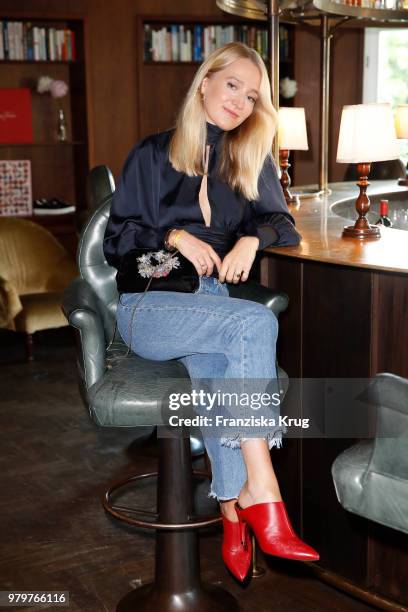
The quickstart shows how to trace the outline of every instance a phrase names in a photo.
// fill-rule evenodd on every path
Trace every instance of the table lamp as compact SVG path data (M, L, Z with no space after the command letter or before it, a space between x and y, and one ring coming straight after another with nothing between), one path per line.
M370 207L370 201L366 193L367 187L369 186L368 177L371 163L375 161L383 161L399 158L399 152L391 106L385 102L368 104L348 105L343 107L341 119L337 156L337 163L356 163L359 179L357 185L361 189L355 204L356 210L359 216L354 225L345 227L343 231L343 236L363 239L380 238L380 228L369 224L366 215Z
M291 184L291 180L288 171L290 167L289 158L290 150L308 150L308 145L306 127L305 112L304 108L298 107L280 107L279 112L278 135L281 176L280 180L286 201L288 205L299 204L299 198L290 193L289 188Z
M408 139L408 104L401 104L396 107L395 123L397 138L400 139ZM407 162L406 174L405 178L399 179L398 184L404 186L408 186L408 164Z

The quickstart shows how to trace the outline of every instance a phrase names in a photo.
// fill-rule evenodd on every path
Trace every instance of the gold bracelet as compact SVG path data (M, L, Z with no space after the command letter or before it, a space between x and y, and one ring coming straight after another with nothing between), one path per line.
M176 229L177 232L175 237L173 241L173 247L178 248L177 245L178 242L182 236L182 231L184 230L177 231Z

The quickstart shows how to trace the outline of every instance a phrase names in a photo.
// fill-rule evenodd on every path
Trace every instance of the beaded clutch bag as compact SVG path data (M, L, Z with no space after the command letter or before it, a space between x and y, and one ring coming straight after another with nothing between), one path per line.
M116 278L119 293L136 293L148 291L171 291L192 293L199 287L199 276L193 264L177 251L167 252L163 250L155 251L148 249L133 249L124 256Z

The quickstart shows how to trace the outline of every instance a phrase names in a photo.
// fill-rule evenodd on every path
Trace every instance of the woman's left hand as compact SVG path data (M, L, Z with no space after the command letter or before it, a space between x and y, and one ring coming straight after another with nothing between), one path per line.
M259 238L251 236L246 236L240 238L236 243L232 250L223 259L221 268L219 272L219 281L237 284L238 282L247 280L259 245Z

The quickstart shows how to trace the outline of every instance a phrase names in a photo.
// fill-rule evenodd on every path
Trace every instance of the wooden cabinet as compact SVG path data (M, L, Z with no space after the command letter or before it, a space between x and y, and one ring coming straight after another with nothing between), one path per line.
M408 275L346 266L269 254L262 261L262 282L272 288L278 287L290 296L289 309L280 316L279 361L291 378L314 379L367 379L379 372L391 372L404 377L408 376L406 349L408 338L408 318L402 305L408 301ZM342 451L356 443L356 439L322 437L286 439L281 449L273 457L290 515L304 538L320 552L319 568L323 571L332 573L335 585L353 594L353 585L363 590L367 601L374 602L376 594L397 603L392 605L377 602L380 609L399 610L408 605L408 535L365 519L344 509L337 500L331 473L332 463ZM313 414L323 414L323 402L316 397ZM308 411L302 396L302 410Z
M43 13L40 18L32 14L10 13L0 15L0 21L29 23L33 26L45 28L48 32L50 28L71 30L74 34L75 46L75 60L54 60L10 59L0 60L0 96L2 88L29 88L31 92L33 133L33 142L28 144L4 143L0 144L0 159L6 160L27 159L31 160L33 199L46 198L57 198L77 206L76 215L58 215L58 221L53 221L47 216L32 216L34 221L46 226L58 237L63 236L63 241L74 249L76 238L76 226L80 225L85 215L86 203L86 178L88 171L88 137L86 91L86 64L84 42L84 18ZM37 83L40 76L46 76L66 82L69 89L67 95L57 101L48 93L37 93ZM58 104L62 107L66 119L67 129L67 140L60 143L57 139L57 124Z

